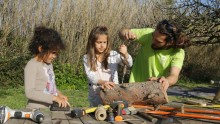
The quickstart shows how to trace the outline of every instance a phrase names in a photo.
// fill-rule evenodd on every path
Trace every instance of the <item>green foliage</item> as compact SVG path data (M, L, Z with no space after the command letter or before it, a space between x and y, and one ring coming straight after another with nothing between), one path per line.
M1 87L12 87L23 86L24 74L24 68L26 64L30 57L28 56L21 56L17 57L13 59L1 59L0 62L0 77Z
M21 56L10 60L5 60L1 59L0 62L0 80L1 84L0 91L0 105L6 105L13 109L18 109L26 107L27 99L25 96L23 84L24 84L24 68L26 64L30 59L32 57L28 56ZM79 65L77 70L74 69L76 65L64 64L62 64L57 62L54 64L54 68L56 77L57 86L59 90L60 89L62 93L66 95L69 99L70 104L74 107L88 107L89 105L88 99L88 94L86 78L83 71L83 67ZM80 90L75 90L78 89Z
M32 58L29 56L27 56L23 55L25 56L20 56L16 58L12 59L1 59L0 62L0 77L1 87L12 87L23 86L24 82L24 70L26 63ZM61 88L62 89L73 89L71 90L80 89L86 89L87 87L87 83L86 78L83 71L83 66L74 67L77 65L66 64L58 63L56 62L54 65L54 69L56 77L57 86Z
M68 63L57 63L57 61L54 65L54 70L56 77L56 82L57 86L61 88L62 89L69 89L73 90L86 89L87 87L87 81L83 70L83 66L81 65L72 65Z

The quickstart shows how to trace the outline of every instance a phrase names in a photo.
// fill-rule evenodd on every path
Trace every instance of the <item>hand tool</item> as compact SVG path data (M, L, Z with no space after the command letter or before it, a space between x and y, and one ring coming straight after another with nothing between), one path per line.
M111 106L113 110L117 109L118 105L122 103L124 106L124 108L128 108L129 104L127 101L122 101L124 100L120 101L113 101L110 106Z
M59 107L59 104L58 103L53 101L53 104L50 106L50 110L53 111L69 111L70 109L70 104L66 101L68 105L67 107Z
M122 112L123 108L128 108L128 102L126 101L113 101L110 105L113 110L113 112L117 113L114 115L116 115L114 120L117 121L122 121L123 119L121 115L122 115Z
M72 110L71 111L71 116L74 117L79 118L89 113L91 113L96 111L97 107L91 107L89 108L75 108ZM106 109L107 109L111 106L107 105L102 106Z
M139 110L137 114L141 116L154 123L159 119L155 118L149 114L148 114L144 112L139 112Z
M117 108L118 108L117 111L117 115L115 117L115 121L122 121L123 119L123 117L121 115L123 114L121 113L123 108L124 108L124 106L123 102L119 102Z
M33 109L33 110L29 112L14 110L11 109L7 106L0 106L0 124L3 124L4 123L11 118L15 118L20 119L24 118L25 119L30 119L38 123L40 123L44 120L44 116L42 112L41 113L39 109Z
M108 121L110 122L114 122L114 116L113 109L110 107L109 106L108 113Z
M161 106L159 110L160 111L148 111L150 110L148 109L154 110L153 109L153 107L149 106L136 105L132 105L135 107L140 108L147 108L148 110L146 110L145 113L160 115L166 115L175 116L184 117L197 118L201 119L216 120L220 120L220 117L218 116L206 115L201 115L204 114L217 114L219 115L220 113L220 111L214 110L210 110L198 109L184 108L184 111L186 112L199 113L203 113L201 114L195 114L187 113L175 112L178 110L180 110L180 108L176 108L167 106ZM160 110L176 111L174 112L172 112L162 111Z
M174 112L159 111L145 111L145 113L153 114L160 115L165 115L174 116L183 117L196 118L201 119L216 120L220 120L220 117L218 116L205 115L201 114L194 114L188 113Z
M204 109L188 108L184 107L184 111L186 112L199 113L211 114L215 114L220 115L220 111L216 110ZM167 111L174 111L181 110L181 108L177 108L169 106L162 106L158 109L160 110ZM147 109L154 110L154 107L145 105L131 105L134 106L136 108L146 108Z

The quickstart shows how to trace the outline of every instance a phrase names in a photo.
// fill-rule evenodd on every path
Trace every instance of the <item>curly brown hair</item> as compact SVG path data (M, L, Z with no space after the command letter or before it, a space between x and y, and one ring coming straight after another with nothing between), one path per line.
M156 30L160 32L161 34L165 34L167 36L166 41L170 45L167 47L172 48L184 48L190 46L191 44L189 40L185 34L183 33L182 28L182 27L173 21L171 19L170 21L166 20L161 20L163 21L159 22L156 28Z
M50 51L57 50L55 51L64 50L65 48L65 46L63 42L59 33L53 29L47 28L43 26L39 26L34 29L34 34L29 45L29 50L32 54L36 55L40 55L41 57L48 53ZM38 47L41 47L42 51L39 51Z

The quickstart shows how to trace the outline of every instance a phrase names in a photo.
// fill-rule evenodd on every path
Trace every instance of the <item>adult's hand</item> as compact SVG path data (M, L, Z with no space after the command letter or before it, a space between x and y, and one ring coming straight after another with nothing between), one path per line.
M165 91L167 91L168 87L169 87L169 83L168 79L167 79L163 76L159 78L155 77L151 77L147 80L152 81L157 81L163 84L162 85L162 86Z
M166 78L162 76L161 79L160 77L158 81L161 83L162 83L163 88L166 92L169 86L169 82L167 78L166 80Z
M135 34L129 29L122 29L119 33L120 38L123 40L135 40L136 38L136 34Z

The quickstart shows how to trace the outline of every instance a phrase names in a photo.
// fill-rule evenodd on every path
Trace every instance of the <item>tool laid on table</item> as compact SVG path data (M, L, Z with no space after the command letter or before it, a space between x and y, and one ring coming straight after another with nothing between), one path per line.
M40 123L44 120L44 116L42 112L41 113L39 109L33 109L33 110L29 112L14 110L11 109L7 106L0 106L0 124L3 124L4 123L11 118L15 118L20 119L24 118L25 119L30 119L38 123Z
M178 108L167 106L161 106L158 111L153 111L153 107L151 106L136 105L132 105L136 108L146 108L147 110L146 109L145 113L159 115L165 115L174 116L183 117L196 118L201 119L216 120L220 120L220 111L216 110L203 109L183 108L185 107ZM212 114L210 115L203 115L205 114ZM194 114L196 113L202 113L200 114ZM186 113L186 112L190 112L191 113Z
M108 116L107 120L110 122L114 122L114 115L113 110L110 106L108 109L108 114L107 118Z
M129 103L126 101L120 100L122 101L113 101L110 106L111 106L113 110L117 109L119 104L123 104L124 106L124 108L128 108L129 107Z
M122 121L123 120L122 113L122 112L124 108L128 108L128 104L129 105L127 101L112 101L114 102L110 105L113 110L114 114L115 112L115 116L114 120L117 121Z
M187 113L175 112L160 111L146 111L145 113L153 114L160 115L167 115L172 116L185 117L194 118L201 119L216 120L220 120L220 117L218 116L210 115L196 114Z
M134 113L135 114L136 109L132 108L134 109L129 108L128 104L129 105L127 101L112 101L114 102L109 105L105 105L103 106L101 105L97 107L83 108L75 108L72 110L71 111L71 116L73 117L80 118L87 114L92 113L93 113L94 111L96 120L101 121L105 120L108 117L108 121L110 122L117 121L124 121L122 117L122 114L126 114L123 110L124 108L128 108L128 111L129 109L130 113ZM108 116L107 115L108 113Z
M117 109L118 107L117 111L117 115L115 117L115 121L122 121L123 119L122 115L121 117L122 113L122 109L126 106L121 102L120 101L117 105Z
M94 107L86 108L75 108L72 110L71 111L71 116L74 117L78 118L82 117L87 114L90 113L96 112L95 115L96 113L97 117L101 115L99 114L105 113L102 111L106 111L110 106L109 105L105 105L103 106ZM101 107L105 108L103 109L99 108Z
M215 114L220 115L220 111L216 110L204 109L188 108L186 107L182 108L181 106L181 108L168 106L163 105L163 106L160 107L159 110L166 111L183 111L180 109L184 109L184 110L183 114L185 112L198 113L213 114ZM132 105L136 108L145 108L151 110L155 109L151 106L143 105Z
M149 114L148 114L144 112L138 112L137 114L152 122L154 123L159 119L155 118Z

